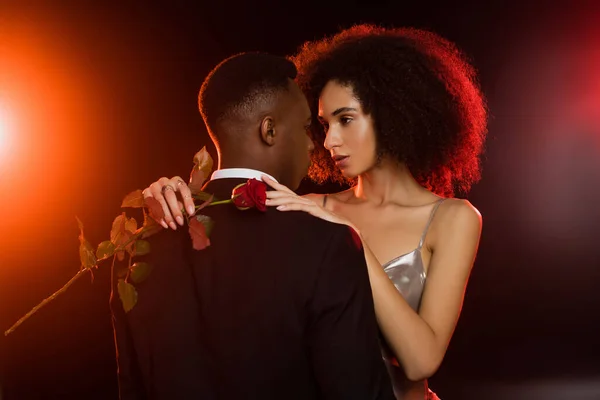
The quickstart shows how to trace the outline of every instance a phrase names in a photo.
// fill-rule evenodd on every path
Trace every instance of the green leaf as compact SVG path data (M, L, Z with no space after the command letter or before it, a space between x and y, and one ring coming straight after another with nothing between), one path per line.
M79 238L80 245L79 250L80 259L82 268L90 269L96 266L96 259L93 248L89 242L84 238L83 224L80 219L76 217L80 231Z
M110 257L114 255L115 249L115 245L110 241L105 241L99 244L96 252L96 256L98 259L102 259Z
M135 243L135 248L134 255L139 256L145 255L149 253L150 251L150 244L148 241L144 240L137 240Z
M208 216L200 214L199 214L195 216L196 219L204 225L205 232L207 237L209 237L211 233L214 226L214 221Z
M119 278L117 287L119 296L124 308L125 312L129 312L135 305L137 301L137 292L134 286L122 279Z
M131 266L130 271L131 271L130 276L131 280L135 283L139 283L145 280L151 272L152 268L151 264L144 262L136 262Z
M123 199L121 207L123 208L127 207L134 208L139 208L143 207L144 203L144 199L143 195L142 190L136 190L132 192L131 192Z

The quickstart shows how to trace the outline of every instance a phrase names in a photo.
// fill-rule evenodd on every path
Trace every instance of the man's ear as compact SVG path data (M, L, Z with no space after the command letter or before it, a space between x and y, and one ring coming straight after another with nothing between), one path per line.
M274 145L275 143L276 132L273 119L271 116L265 116L261 122L260 129L260 134L262 141L266 144L270 146Z

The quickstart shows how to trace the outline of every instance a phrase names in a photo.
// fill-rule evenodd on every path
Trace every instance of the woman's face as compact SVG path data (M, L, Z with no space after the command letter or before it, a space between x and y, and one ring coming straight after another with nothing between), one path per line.
M365 114L351 87L342 85L334 81L329 81L320 94L318 118L325 130L326 136L324 147L330 151L332 157L344 176L348 178L353 178L371 169L376 164L376 138L371 117Z

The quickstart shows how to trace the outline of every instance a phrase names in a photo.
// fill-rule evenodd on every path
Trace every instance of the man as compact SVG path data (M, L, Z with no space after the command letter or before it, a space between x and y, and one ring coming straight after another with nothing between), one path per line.
M150 238L152 249L148 259L155 267L147 280L137 286L138 302L127 315L118 301L113 304L121 399L279 399L392 399L393 395L378 343L378 331L363 252L354 243L347 227L326 222L303 213L282 213L272 209L263 212L253 209L242 211L230 204L202 209L215 221L208 248L196 252L185 229L162 232ZM219 154L219 167L203 190L221 199L228 199L236 185L266 174L289 187L296 188L307 171L312 143L307 134L311 115L306 99L294 81L296 70L293 64L284 58L259 53L246 53L226 59L209 74L200 91L199 108Z

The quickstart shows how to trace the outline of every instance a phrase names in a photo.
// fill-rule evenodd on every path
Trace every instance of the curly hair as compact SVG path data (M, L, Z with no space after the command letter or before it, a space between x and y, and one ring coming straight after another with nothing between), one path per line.
M474 69L453 43L431 32L412 28L388 29L372 25L357 25L333 36L303 44L295 56L290 57L298 69L297 81L307 97L313 114L312 137L316 144L309 176L318 183L329 180L344 183L348 182L336 167L324 145L325 133L316 118L319 97L325 85L331 80L350 87L366 114L372 117L376 138L378 160L387 157L405 165L420 184L440 196L453 196L455 192L467 193L471 187L481 176L480 160L487 131L487 107L479 86Z

